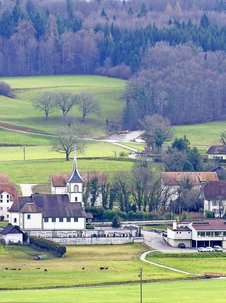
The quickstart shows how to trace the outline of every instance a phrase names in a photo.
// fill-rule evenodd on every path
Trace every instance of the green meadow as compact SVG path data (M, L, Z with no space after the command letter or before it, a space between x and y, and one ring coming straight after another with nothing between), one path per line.
M31 255L37 252L28 247L6 246L7 247L0 246L1 269L0 272L0 289L23 289L44 288L101 285L133 283L137 283L139 280L138 274L141 266L145 272L144 281L156 281L182 279L187 278L186 275L163 269L140 261L139 256L148 249L141 244L127 244L125 245L71 246L67 246L67 252L64 258L57 258L48 254L49 259L36 261ZM107 270L100 270L100 267L107 267ZM12 267L16 270L11 270Z
M104 135L106 126L104 121L108 118L111 119L115 119L120 117L124 104L122 97L125 85L125 81L119 79L97 76L43 76L39 77L34 77L0 78L0 80L9 83L14 90L17 99L11 99L3 97L0 97L1 112L0 113L0 121L13 125L20 126L47 133L51 133L56 129L65 124L60 111L56 110L52 113L47 121L43 118L43 114L33 107L33 101L37 96L46 91L69 91L75 93L86 92L90 93L98 100L100 107L100 112L97 114L90 114L87 118L86 123L83 123L82 127L94 137ZM73 118L75 123L79 125L81 118L81 113L76 105L68 115Z
M4 291L0 291L0 302L3 303L60 303L69 303L73 302L86 303L136 303L140 302L140 290L139 285L124 285L120 286L97 287L93 288L75 288L59 289L37 290ZM167 303L171 302L178 303L184 302L189 303L205 302L206 303L225 303L226 291L226 280L209 281L189 281L165 283L143 284L143 303Z

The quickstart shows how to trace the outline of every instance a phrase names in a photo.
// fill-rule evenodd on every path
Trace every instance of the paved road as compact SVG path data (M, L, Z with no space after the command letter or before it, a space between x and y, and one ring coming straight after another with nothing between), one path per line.
M191 275L200 276L200 275L184 271L178 269L163 265L150 261L146 260L146 256L150 254L155 251L155 250L153 251L148 251L142 254L140 258L141 261L148 263L152 265L166 269L172 271L188 275Z

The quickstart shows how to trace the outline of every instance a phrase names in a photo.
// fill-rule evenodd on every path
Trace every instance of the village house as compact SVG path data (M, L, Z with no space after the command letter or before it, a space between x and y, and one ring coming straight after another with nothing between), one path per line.
M214 145L210 146L207 152L207 158L211 160L226 160L226 146L224 145L218 146L220 145Z
M203 199L204 203L204 214L208 211L209 211L213 212L215 217L223 217L226 211L226 181L214 181L206 183L201 192L201 193L200 197Z
M216 172L162 172L161 175L161 183L162 191L161 193L163 202L167 205L169 205L171 201L175 201L178 198L180 186L182 185L184 181L189 181L192 186L192 190L194 190L198 192L200 192L202 188L207 182L214 181L219 181L218 176Z
M0 239L6 244L23 244L24 233L22 231L18 226L15 226L11 224L8 224L0 233Z
M0 214L1 218L7 221L9 220L9 210L15 200L16 202L18 198L18 193L15 185L11 183L9 183L8 176L4 174L0 174Z
M206 220L190 222L182 222L180 223L174 222L173 225L167 228L167 236L166 241L173 247L178 247L182 243L188 248L194 248L212 246L218 245L222 247L222 248L226 248L226 221L219 219L215 220Z

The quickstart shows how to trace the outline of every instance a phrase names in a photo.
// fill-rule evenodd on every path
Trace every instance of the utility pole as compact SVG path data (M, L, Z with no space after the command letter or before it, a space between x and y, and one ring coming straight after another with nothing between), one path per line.
M144 302L143 301L143 299L142 301L143 297L142 294L143 296L142 291L142 281L143 283L142 278L142 274L143 270L144 269L140 268L140 275L139 273L140 281L140 303Z
M23 156L25 162L26 159L26 154L25 145L23 148Z

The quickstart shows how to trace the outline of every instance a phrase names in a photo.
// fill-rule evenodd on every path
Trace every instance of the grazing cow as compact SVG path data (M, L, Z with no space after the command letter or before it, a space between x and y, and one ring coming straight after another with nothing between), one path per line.
M104 270L106 268L104 267L100 267L100 270Z
M105 270L108 270L108 267L105 267Z
M45 269L43 270L46 272L49 270Z
M82 270L85 270L85 267L83 267Z

